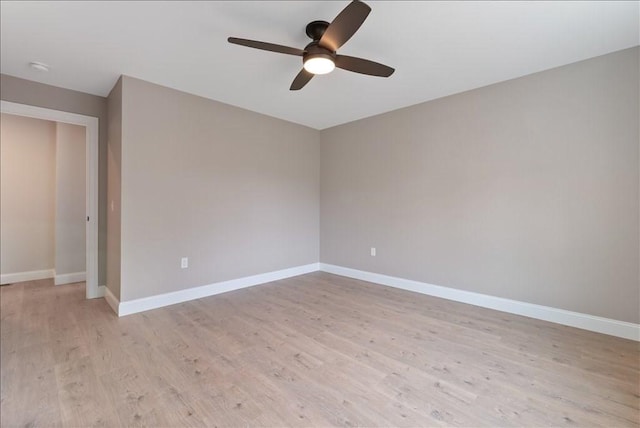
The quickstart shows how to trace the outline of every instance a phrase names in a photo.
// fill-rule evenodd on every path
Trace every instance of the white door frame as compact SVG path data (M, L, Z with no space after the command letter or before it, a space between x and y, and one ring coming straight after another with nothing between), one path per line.
M98 285L98 152L99 130L99 119L95 117L45 108L0 100L0 111L4 113L64 123L83 126L86 128L86 211L88 219L86 225L86 299L104 297L104 287Z

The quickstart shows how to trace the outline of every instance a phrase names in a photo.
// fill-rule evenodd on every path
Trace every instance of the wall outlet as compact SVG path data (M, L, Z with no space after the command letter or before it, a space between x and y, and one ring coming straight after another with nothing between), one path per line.
M188 259L187 257L183 257L181 260L181 268L183 269L188 268Z
M371 248L370 252L371 256L376 256L376 249L375 247L371 247Z

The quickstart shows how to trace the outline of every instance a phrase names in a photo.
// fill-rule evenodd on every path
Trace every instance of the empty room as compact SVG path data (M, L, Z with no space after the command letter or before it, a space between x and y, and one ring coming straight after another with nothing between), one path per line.
M343 427L640 427L640 1L5 1L0 3L0 215L0 426L5 427Z

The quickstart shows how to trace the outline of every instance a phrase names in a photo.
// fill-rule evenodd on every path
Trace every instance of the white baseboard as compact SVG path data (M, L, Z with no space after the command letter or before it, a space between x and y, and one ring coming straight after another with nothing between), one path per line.
M428 295L537 319L633 340L640 341L640 325L556 308L487 295L400 278L322 263L314 263L306 265L202 286L129 301L120 302L107 287L104 292L106 301L118 316L123 316L236 290L317 271L321 271Z
M313 263L311 264L255 275L211 284L163 294L127 301L118 301L107 288L106 295L107 301L119 316L123 316L197 299L257 285L292 277L317 271L319 270L319 263Z
M31 281L43 279L53 278L56 272L52 269L47 269L45 270L41 270L22 272L15 273L5 274L0 275L0 283L1 285L27 281Z
M640 325L632 323L565 310L477 293L379 274L322 263L320 263L320 270L325 272L424 294L492 309L504 312L520 315L596 332L633 340L640 341Z
M99 285L97 291L97 296L95 297L90 297L93 298L100 298L105 296L105 293L107 289L105 285Z
M105 286L104 293L104 297L107 302L116 314L119 314L119 305L120 303L118 298L106 287Z
M86 272L74 272L76 273L60 274L55 273L54 282L55 285L61 285L86 281Z

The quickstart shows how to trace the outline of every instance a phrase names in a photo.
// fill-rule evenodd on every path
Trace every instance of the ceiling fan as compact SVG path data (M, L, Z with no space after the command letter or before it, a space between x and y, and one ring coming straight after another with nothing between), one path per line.
M339 55L335 52L351 38L364 22L371 10L369 6L358 0L354 0L330 23L323 21L313 21L306 26L306 34L313 40L305 48L301 49L264 42L232 37L228 37L228 42L253 48L302 57L303 67L291 84L290 90L300 90L317 74L326 74L332 71L335 67L354 72L373 76L388 77L396 70L385 65L365 59L343 55Z

